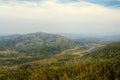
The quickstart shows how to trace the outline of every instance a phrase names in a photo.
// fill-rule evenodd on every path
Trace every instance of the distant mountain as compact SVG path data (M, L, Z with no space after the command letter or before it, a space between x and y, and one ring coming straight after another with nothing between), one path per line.
M82 34L84 33L79 34L65 33L61 33L59 34L73 40L74 41L76 41L74 42L81 45L88 44L97 43L101 43L108 44L114 42L120 42L120 35L119 34L113 35L107 35L109 36L95 34Z
M11 34L4 33L0 33L0 36L6 36Z
M52 54L56 54L66 49L72 48L74 46L73 41L72 41L69 39L65 37L54 34L51 34L40 32L36 33L35 33L20 35L14 35L2 37L0 37L0 50L11 50L18 51L20 53L35 54L35 53L44 54L50 55Z
M101 38L101 41L104 42L109 43L116 42L120 42L120 35L112 35L110 36L105 36Z
M103 36L98 34L93 34L81 33L58 33L58 34L66 37L72 39L79 39L92 38L99 38Z

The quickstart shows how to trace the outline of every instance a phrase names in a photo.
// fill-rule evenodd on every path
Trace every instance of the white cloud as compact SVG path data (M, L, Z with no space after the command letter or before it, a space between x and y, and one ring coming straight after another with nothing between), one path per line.
M4 25L4 27L2 31L10 31L5 29L9 28L8 27L12 29L10 32L14 31L19 32L29 32L39 30L51 32L114 32L116 31L117 33L119 28L120 30L120 25L117 23L120 23L120 10L116 9L112 9L85 2L84 1L82 2L73 3L65 4L58 3L54 1L46 0L47 1L37 3L33 2L22 2L24 3L12 2L4 3L0 3L0 20L3 28ZM23 27L18 26L16 25L18 24L22 26ZM6 26L6 24L10 25L11 26ZM19 27L19 31L18 28L15 27Z

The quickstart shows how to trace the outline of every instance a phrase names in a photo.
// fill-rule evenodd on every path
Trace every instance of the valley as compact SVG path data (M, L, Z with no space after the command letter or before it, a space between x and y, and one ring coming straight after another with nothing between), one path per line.
M120 0L0 0L0 80L120 80Z
M49 34L45 33L34 33L32 34L21 35L17 36L5 37L0 38L0 80L78 80L91 79L99 80L103 79L108 80L119 80L119 75L120 69L119 65L120 55L120 43L118 42L108 44L92 42L91 41L80 45L76 43L76 39L75 41L68 38L62 36ZM41 41L45 38L47 38L43 41ZM113 72L115 73L113 75L112 71ZM19 48L17 48L18 46L19 44ZM45 51L40 51L43 50ZM103 74L100 73L102 72Z

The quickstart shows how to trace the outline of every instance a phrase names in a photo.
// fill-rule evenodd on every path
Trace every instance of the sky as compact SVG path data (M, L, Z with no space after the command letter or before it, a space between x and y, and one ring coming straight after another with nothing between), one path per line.
M98 34L120 34L120 0L0 0L0 33L8 33L12 34L17 33L27 33L40 32L59 33L79 33Z

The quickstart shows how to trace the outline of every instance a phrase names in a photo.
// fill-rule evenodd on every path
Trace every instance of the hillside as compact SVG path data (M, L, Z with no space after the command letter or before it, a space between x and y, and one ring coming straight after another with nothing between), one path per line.
M57 56L47 59L31 63L22 65L19 68L15 69L6 69L2 68L0 73L1 75L0 79L3 80L39 80L119 80L120 72L120 66L119 68L120 62L120 43L113 43L104 47L96 49L96 50L92 52L81 57L79 56L74 56L70 55L66 56ZM50 63L46 61L51 61Z
M0 51L2 51L11 50L15 52L15 51L19 53L24 53L28 55L28 54L32 55L30 54L35 55L33 54L38 53L44 55L49 55L56 54L62 51L63 50L71 48L74 46L72 41L62 36L57 35L53 34L44 33L40 32L36 33L21 35L14 35L10 36L0 37Z
M108 44L108 45L102 48L98 49L97 49L91 53L86 56L87 57L91 57L93 59L116 59L120 58L120 43L111 43L113 44Z

